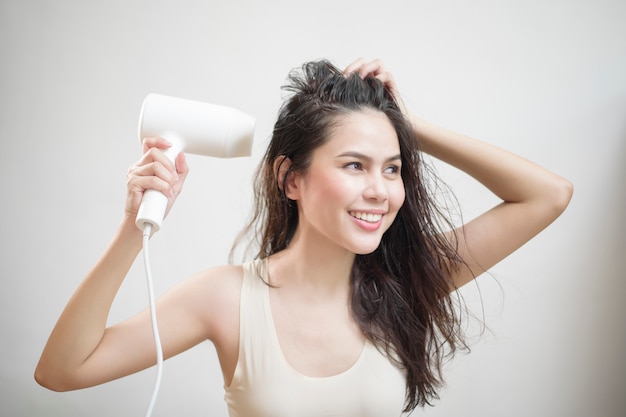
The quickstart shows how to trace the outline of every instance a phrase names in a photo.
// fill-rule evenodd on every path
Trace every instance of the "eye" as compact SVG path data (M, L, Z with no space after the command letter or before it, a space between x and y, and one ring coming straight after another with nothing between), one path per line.
M344 165L344 168L355 170L359 170L363 169L363 164L357 161L352 161L354 162L350 162Z
M400 166L398 165L391 165L387 167L386 167L384 171L384 173L388 174L395 175L400 173Z

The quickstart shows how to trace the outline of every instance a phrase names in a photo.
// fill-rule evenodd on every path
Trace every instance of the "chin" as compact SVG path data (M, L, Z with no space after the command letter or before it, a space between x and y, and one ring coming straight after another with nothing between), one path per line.
M380 245L380 239L376 244L368 245L356 245L352 248L352 252L356 255L368 255L372 253L377 250Z

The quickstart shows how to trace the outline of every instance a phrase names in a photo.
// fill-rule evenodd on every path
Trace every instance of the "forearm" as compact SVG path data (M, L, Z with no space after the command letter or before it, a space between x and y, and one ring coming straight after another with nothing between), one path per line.
M570 200L573 188L570 182L530 161L493 145L435 126L416 117L410 117L422 150L436 158L461 170L477 180L501 199L503 203L485 212L459 228L463 232L450 234L456 245L465 267L454 269L452 277L455 286L451 289L460 287L500 261L531 239L559 216L567 206Z
M461 170L477 180L505 202L517 203L544 200L551 201L558 197L555 193L563 194L563 199L569 200L569 183L557 175L524 158L492 145L434 125L422 120L415 116L411 116L411 121L418 136L421 148L424 152Z
M142 233L131 220L126 220L120 226L114 238L99 261L74 293L60 317L43 352L36 371L36 378L41 383L50 375L57 377L77 368L92 354L99 344L104 333L109 312L115 296L142 246Z

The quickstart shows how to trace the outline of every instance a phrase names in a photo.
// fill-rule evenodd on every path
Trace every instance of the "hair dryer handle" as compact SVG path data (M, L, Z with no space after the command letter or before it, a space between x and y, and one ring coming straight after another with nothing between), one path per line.
M138 228L142 230L145 228L145 224L148 223L152 225L153 234L159 230L163 221L168 202L168 198L160 191L152 189L144 190L144 192L135 222ZM161 136L173 145L163 152L174 164L177 156L183 149L184 144L182 140L175 135L171 134L165 134Z

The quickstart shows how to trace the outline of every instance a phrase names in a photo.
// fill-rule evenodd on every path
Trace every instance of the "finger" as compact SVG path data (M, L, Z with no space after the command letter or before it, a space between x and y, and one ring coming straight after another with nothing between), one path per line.
M167 181L160 177L156 176L130 176L127 183L128 183L129 192L142 194L145 190L157 190L169 197L173 196L174 183Z
M173 167L173 163L166 158L164 161L167 166L158 160L145 161L153 153L160 153L159 149L155 151L151 149L139 163L129 169L127 176L127 182L131 192L141 193L147 189L155 189L160 191L169 196L173 195L172 190L180 179L178 172Z
M148 163L136 165L131 171L130 169L129 176L142 177L149 177L153 176L159 178L164 181L168 183L172 184L179 180L179 174L174 170L172 170L158 161L153 161Z
M368 76L372 76L376 77L386 72L385 67L383 63L380 59L376 59L365 63L359 68L359 75L363 78Z
M373 76L381 81L390 92L394 98L402 113L409 114L403 101L394 77L393 73L389 71L380 59L376 59L371 61L362 63L358 70L360 75L364 78L368 76Z
M150 149L152 148L167 149L173 145L166 140L162 138L156 137L147 137L142 139L142 153L146 153Z
M348 75L355 72L358 73L361 78L365 78L370 75L375 77L387 71L381 59L377 59L369 61L364 58L359 58L349 65L344 72Z
M354 72L358 70L360 68L367 62L365 58L360 57L347 66L343 71L344 75L349 75Z
M127 183L128 190L127 194L126 213L132 217L136 216L145 191L149 189L157 190L163 193L168 199L174 196L173 188L168 184L157 177L153 176L130 176Z
M362 78L366 78L368 76L372 76L378 79L389 88L396 91L396 86L394 77L392 73L388 71L382 60L378 59L367 61L361 58L353 63L349 68L352 72L357 71Z
M395 89L396 85L395 83L395 79L392 73L387 71L383 71L383 72L376 74L372 74L375 78L379 79L382 83L390 89Z
M187 164L186 159L184 152L180 152L176 158L176 160L175 164L177 173L182 177L186 177L186 176L188 172L189 168Z
M185 155L182 151L176 158L176 171L177 177L176 182L172 184L174 195L178 195L182 189L184 183L188 173L189 169L186 160Z
M175 164L170 158L165 155L162 148L154 147L149 147L142 157L138 163L138 165L146 165L155 162L160 164L168 170L174 175L177 175L177 172Z
M352 63L345 69L344 73L348 75L354 72L358 73L361 78L363 79L369 76L375 77L379 79L384 83L389 83L395 85L392 73L387 70L382 60L376 59L369 61L363 58L359 58Z

